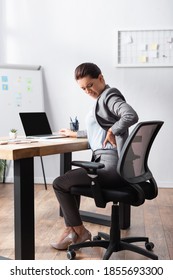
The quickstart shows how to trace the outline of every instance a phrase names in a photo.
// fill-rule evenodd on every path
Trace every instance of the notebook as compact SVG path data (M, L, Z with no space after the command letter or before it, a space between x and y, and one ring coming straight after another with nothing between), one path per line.
M47 116L45 112L20 112L19 114L23 127L26 137L31 139L34 138L39 138L48 139L61 138L68 137L63 134L53 134L48 120Z

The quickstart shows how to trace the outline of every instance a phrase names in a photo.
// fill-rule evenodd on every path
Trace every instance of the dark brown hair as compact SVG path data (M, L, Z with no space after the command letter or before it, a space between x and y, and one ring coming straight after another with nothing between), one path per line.
M75 79L78 80L83 78L87 76L89 76L94 79L97 79L98 77L101 73L101 71L97 65L93 63L83 63L79 65L75 70Z

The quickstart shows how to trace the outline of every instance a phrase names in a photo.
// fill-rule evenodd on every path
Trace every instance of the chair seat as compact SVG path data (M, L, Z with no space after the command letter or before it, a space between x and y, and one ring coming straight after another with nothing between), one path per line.
M130 186L123 186L125 187L107 188L102 188L102 193L105 200L107 202L113 201L115 203L121 202L122 203L128 204L135 205L135 203L138 199L137 197L137 193L135 193L134 189L130 188ZM71 193L75 195L80 195L93 198L93 194L91 188L87 186L83 186L81 187L77 186L73 186L71 189Z

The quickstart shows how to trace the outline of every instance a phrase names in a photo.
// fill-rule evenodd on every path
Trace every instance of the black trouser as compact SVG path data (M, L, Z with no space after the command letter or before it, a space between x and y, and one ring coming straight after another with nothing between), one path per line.
M78 186L82 188L82 186L90 186L90 179L87 174L85 170L81 168L71 170L63 175L56 178L53 183L53 187L57 198L60 204L66 226L78 226L82 224L82 221L80 216L78 207L78 203L75 196L70 193L70 188L73 186ZM117 151L116 149L108 150L101 149L93 152L92 160L103 163L106 166L102 169L98 170L98 180L100 184L103 188L110 187L114 187L119 180L119 176L116 171L116 169L118 158Z

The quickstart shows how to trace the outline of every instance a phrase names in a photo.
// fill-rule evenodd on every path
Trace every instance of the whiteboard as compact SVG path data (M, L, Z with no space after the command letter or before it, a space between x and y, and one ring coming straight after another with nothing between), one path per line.
M117 67L173 67L173 29L166 29L164 30L130 30L118 31L117 50Z
M19 116L19 112L27 112L44 111L43 86L42 74L42 70L41 66L31 66L9 65L0 65L0 136L7 136L10 129L14 128L18 130L18 134L24 134L22 124Z

